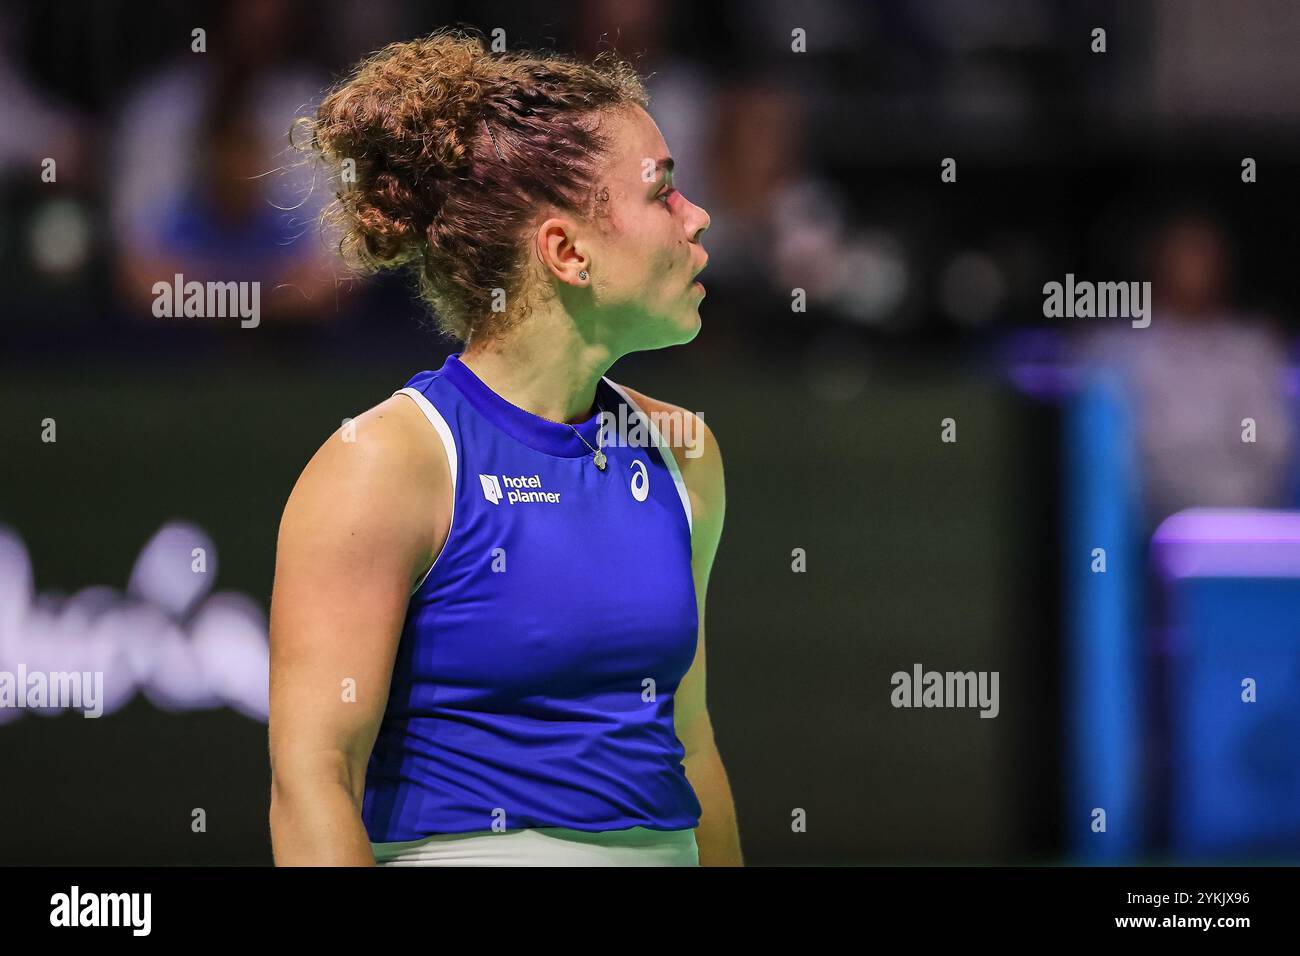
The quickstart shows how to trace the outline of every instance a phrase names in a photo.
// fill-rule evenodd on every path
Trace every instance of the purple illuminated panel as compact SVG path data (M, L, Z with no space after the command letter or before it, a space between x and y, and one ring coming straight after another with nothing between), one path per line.
M1161 523L1153 537L1153 558L1163 575L1170 580L1191 577L1300 577L1300 512L1257 509L1217 509L1197 508L1178 512Z

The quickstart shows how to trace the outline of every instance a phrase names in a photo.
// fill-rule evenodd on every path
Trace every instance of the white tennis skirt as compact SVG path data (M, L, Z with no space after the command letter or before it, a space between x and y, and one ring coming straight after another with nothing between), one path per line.
M695 829L666 831L637 827L611 831L591 832L551 827L500 831L487 830L452 834L439 834L415 841L370 844L378 866L699 866Z

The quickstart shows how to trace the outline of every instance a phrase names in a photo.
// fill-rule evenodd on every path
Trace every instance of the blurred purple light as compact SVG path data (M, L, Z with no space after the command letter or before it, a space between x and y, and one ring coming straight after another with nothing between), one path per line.
M1300 577L1300 512L1277 511L1261 509L1219 509L1197 508L1178 512L1162 522L1153 536L1153 561L1168 580L1190 577Z

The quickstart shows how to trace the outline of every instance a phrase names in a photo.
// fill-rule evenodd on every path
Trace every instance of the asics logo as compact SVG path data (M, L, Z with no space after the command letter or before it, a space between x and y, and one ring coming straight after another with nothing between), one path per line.
M648 496L648 473L644 462L638 459L632 462L632 467L636 472L631 478L630 489L635 500L639 502L645 501Z

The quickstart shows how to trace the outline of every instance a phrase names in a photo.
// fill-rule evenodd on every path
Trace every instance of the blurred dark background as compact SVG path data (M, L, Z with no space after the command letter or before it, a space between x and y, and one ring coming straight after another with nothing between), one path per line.
M729 514L709 593L710 705L751 863L1121 862L1300 858L1300 636L1296 577L1270 564L1253 572L1284 589L1267 627L1183 615L1182 589L1205 576L1160 573L1148 552L1164 519L1192 507L1265 514L1278 530L1297 506L1296 237L1300 123L1300 7L1288 2L946 2L899 4L589 0L562 7L399 0L237 0L194 4L9 2L0 19L0 671L59 647L70 669L109 639L126 642L133 684L104 718L0 710L0 863L269 863L269 775L256 634L264 636L279 513L302 466L332 430L459 348L435 335L407 277L353 278L335 261L315 221L324 191L288 147L288 126L359 58L385 44L457 23L503 33L506 45L591 55L612 46L639 66L685 193L711 213L702 333L688 346L623 358L610 377L703 414L726 456ZM262 283L262 320L154 318L151 286L175 274ZM891 673L926 669L1000 672L1001 713L891 708ZM1154 283L1153 321L1044 317L1044 285L1077 279ZM227 671L185 684L167 675L209 590L227 592ZM166 554L167 527L205 542L214 557L211 584L168 605L141 556ZM1198 763L1181 743L1189 712L1266 742L1262 764ZM1234 697L1241 673L1269 685L1259 720ZM105 610L153 603L170 613L111 627ZM1215 672L1196 649L1227 642L1236 653ZM1113 555L1104 589L1088 563L1094 546ZM1264 826L1227 826L1229 804ZM791 572L792 549L807 550L807 572ZM1090 827L1097 806L1108 809L1108 831ZM207 832L191 831L193 809L206 810ZM791 814L802 808L809 830L791 832Z

